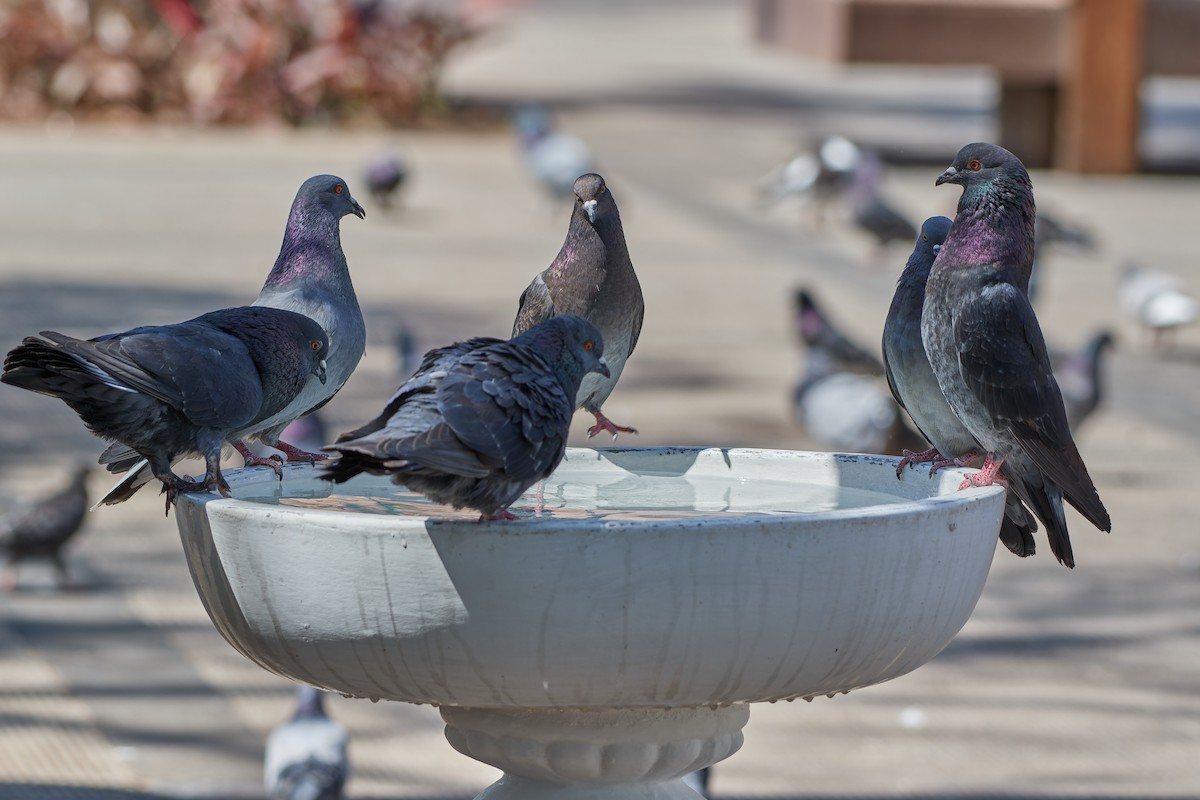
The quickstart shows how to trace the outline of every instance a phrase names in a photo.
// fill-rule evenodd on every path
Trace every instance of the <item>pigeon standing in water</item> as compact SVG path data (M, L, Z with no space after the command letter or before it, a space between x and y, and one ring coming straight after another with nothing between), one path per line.
M636 433L636 429L615 424L602 413L602 407L619 380L626 361L636 346L643 322L644 304L641 288L630 259L616 202L601 176L587 173L574 182L575 202L564 244L551 265L536 277L521 295L512 333L514 337L557 314L576 314L592 322L603 335L609 368L607 373L586 376L575 400L576 408L581 407L595 416L595 425L588 429L589 438L606 431L615 439L618 433Z
M954 183L963 187L955 220L929 275L922 321L922 340L940 389L962 423L988 455L981 471L964 481L964 485L988 485L997 479L1001 466L1009 486L1046 526L1052 552L1062 564L1072 568L1074 561L1063 506L1064 498L1100 530L1111 531L1110 519L1072 439L1060 390L1054 378L1042 333L1026 294L1033 256L1035 210L1031 182L1024 166L1013 154L993 144L976 143L964 146L935 183Z
M913 251L900 277L884 326L882 349L888 384L897 403L906 410L916 426L932 445L932 449L916 453L905 449L897 469L898 477L908 464L933 461L932 471L948 465L965 466L978 455L979 445L955 414L942 394L925 352L921 336L921 321L928 275L952 224L949 218L938 216L925 220ZM1018 556L1029 556L1035 552L1035 542L1032 535L1037 529L1036 521L1012 491L1007 494L1005 517L1000 530L1000 538L1007 548Z
M147 461L153 476L164 483L168 510L179 492L212 491L229 494L220 469L221 448L237 432L270 419L297 397L309 381L325 381L328 339L318 323L298 313L259 307L239 307L211 312L180 324L142 327L85 341L47 330L38 337L28 337L5 358L2 380L6 383L61 399L76 412L93 433L121 444ZM203 482L180 478L170 470L175 462L190 455L203 455L207 471Z
M1186 292L1178 278L1168 273L1149 269L1130 264L1124 267L1119 289L1121 306L1124 313L1151 334L1155 348L1163 349L1169 337L1178 328L1195 322L1200 312L1200 305L1192 295Z
M297 707L291 719L273 729L268 737L264 762L264 783L269 800L340 800L349 774L349 762L347 750L348 736L344 727L327 716L323 704L324 692L301 684L296 691Z
M477 338L429 351L415 374L401 385L378 418L342 436L326 450L338 452L341 458L327 466L323 478L341 483L360 473L391 474L394 481L445 505L477 509L482 519L517 519L507 509L524 491L553 472L564 455L576 395L585 376L595 371L607 376L603 337L594 325L580 317L568 314L554 317L507 341L491 338Z
M0 516L0 550L5 556L6 573L3 584L7 591L16 587L18 563L27 558L50 559L55 568L59 589L70 583L62 553L63 548L82 528L87 508L87 496L86 479L90 470L85 466L79 466L75 470L67 486L52 495L13 509Z
M364 218L363 208L354 200L345 181L333 175L317 175L303 182L290 210L279 255L253 305L296 312L317 321L328 338L326 381L310 379L289 403L268 416L232 432L230 440L249 466L269 466L281 475L278 458L255 457L243 440L257 438L260 442L285 454L288 460L312 461L327 458L322 454L302 450L280 440L280 433L290 422L323 406L339 391L358 364L365 349L365 326L340 240L340 219L349 214ZM100 460L111 473L128 472L99 503L112 504L128 499L152 477L148 464L129 448L117 444L105 451Z
M407 179L409 171L405 162L397 154L386 152L378 155L369 163L366 172L366 182L369 194L385 211L391 209L397 196Z

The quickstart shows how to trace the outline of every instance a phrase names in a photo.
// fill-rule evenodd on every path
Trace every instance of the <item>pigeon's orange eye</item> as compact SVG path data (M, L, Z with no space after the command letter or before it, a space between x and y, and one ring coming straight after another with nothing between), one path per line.
M926 242L928 242L928 236L923 234L922 236L922 240Z
M967 163L967 168L972 171L977 171L981 169L981 163L977 160L972 160Z
M594 343L590 340L584 342L583 347L586 351L591 351L594 347Z
M576 193L575 196L576 200L580 202L584 202L582 201L582 197Z
M322 347L322 343L318 340L312 340L310 344L311 344L311 348L314 352L319 351Z
M342 185L341 184L337 184L334 189L334 192L339 195L343 193L344 189Z
M604 194L606 191L606 186L602 184L599 189L598 194Z

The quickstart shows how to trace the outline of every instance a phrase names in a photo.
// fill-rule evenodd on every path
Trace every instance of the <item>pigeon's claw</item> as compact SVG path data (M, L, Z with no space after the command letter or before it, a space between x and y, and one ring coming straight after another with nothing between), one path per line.
M296 461L304 461L310 464L314 464L318 461L326 461L332 458L329 454L309 452L286 443L287 442L279 441L270 445L284 453L289 463Z
M493 521L515 521L521 519L506 509L502 509L494 514L481 514L478 522Z
M931 476L938 470L942 468L951 466L956 467L962 467L967 466L980 455L977 451L971 450L956 458L942 458L933 462L930 469Z
M899 480L904 470L908 465L942 460L944 458L940 452L935 448L931 448L927 450L918 452L907 449L902 450L902 457L896 468L896 475Z
M282 457L274 454L266 458L254 456L246 457L244 467L266 466L271 468L279 479L282 480L282 465L284 461Z
M999 473L1003 460L994 460L992 453L988 453L984 464L979 472L970 474L963 481L957 489L961 490L972 487L984 487L994 485L1008 486L1008 480Z
M611 433L614 441L619 433L628 433L637 434L638 432L636 428L617 425L610 420L599 410L589 412L593 414L596 420L596 424L588 429L588 437L592 438L602 432Z

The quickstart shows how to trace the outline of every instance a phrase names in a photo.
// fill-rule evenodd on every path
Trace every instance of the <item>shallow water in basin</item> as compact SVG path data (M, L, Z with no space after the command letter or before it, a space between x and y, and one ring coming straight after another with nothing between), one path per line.
M727 477L573 472L565 481L556 474L545 484L543 516L553 518L636 520L695 518L701 517L803 514L908 502L906 497L870 490L805 482ZM239 499L298 508L452 519L477 518L478 514L470 509L457 510L433 503L382 476L360 476L340 486L319 479L288 475L281 484L264 483L234 491ZM509 508L519 517L535 517L536 485Z

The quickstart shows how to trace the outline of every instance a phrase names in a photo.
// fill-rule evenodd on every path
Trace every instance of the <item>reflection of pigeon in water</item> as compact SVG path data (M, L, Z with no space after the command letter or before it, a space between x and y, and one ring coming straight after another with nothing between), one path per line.
M430 351L416 373L400 386L378 418L342 436L328 450L341 454L320 477L341 483L362 472L392 475L393 480L442 504L479 510L483 519L516 519L506 508L533 484L548 477L563 458L576 395L584 376L591 372L608 373L600 330L582 317L566 314L556 316L507 341L481 337Z
M594 170L595 164L589 148L584 142L576 137L555 131L548 110L534 106L520 109L515 115L514 122L519 143L527 168L540 187L554 199L563 199L572 197L573 185L578 177Z
M75 470L67 486L54 494L31 503L20 506L0 515L0 552L5 554L6 570L4 586L7 591L15 588L17 580L17 564L27 558L48 558L55 566L59 588L70 583L61 550L82 528L87 508L86 478L90 470L85 466L79 466Z
M1068 421L1072 432L1077 433L1081 425L1099 407L1103 394L1102 362L1105 351L1112 347L1114 340L1110 331L1102 330L1090 337L1081 348L1073 352L1051 354L1054 373L1062 393Z
M410 172L407 165L396 153L384 152L375 157L369 164L366 171L366 183L370 196L385 210L391 209Z
M3 382L61 399L76 412L92 432L129 449L147 462L154 477L163 482L169 508L179 492L210 491L229 495L220 467L221 447L239 431L279 412L298 396L310 378L324 383L328 342L322 327L306 316L274 308L240 307L215 311L179 324L141 327L84 341L47 330L38 337L28 337L4 359ZM172 472L173 463L190 455L202 455L207 465L203 482L180 478ZM121 502L130 493L101 502Z
M269 800L338 800L343 797L343 790L350 769L347 750L348 734L343 726L328 718L324 710L322 690L302 685L296 689L297 707L291 719L273 729L267 740L264 764L264 782Z
M1119 289L1120 303L1123 313L1152 334L1155 348L1163 348L1168 338L1177 328L1196 322L1200 306L1194 297L1184 289L1178 278L1168 273L1149 269L1130 264L1124 267Z
M940 388L956 415L988 455L981 472L972 474L963 485L990 485L1003 467L1003 478L1046 527L1052 551L1065 567L1074 565L1063 504L1064 498L1100 530L1111 530L1110 519L1071 436L1060 389L1053 376L1040 326L1025 292L1032 263L1035 209L1031 181L1023 164L1010 152L992 144L977 143L964 146L936 182L962 185L957 216L928 277L922 321L922 341Z
M882 363L874 356L852 341L834 326L806 289L798 289L795 298L796 326L806 350L804 374L793 392L793 411L796 422L815 440L823 446L842 452L887 453L920 446L923 442L905 423L896 403L880 378L884 371Z

